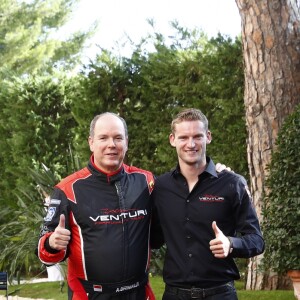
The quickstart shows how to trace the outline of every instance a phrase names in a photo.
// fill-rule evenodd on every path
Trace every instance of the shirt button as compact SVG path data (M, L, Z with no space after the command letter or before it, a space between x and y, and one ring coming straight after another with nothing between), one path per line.
M188 199L185 201L188 203L191 201Z
M192 237L189 235L187 235L186 238L189 239Z
M193 255L190 253L187 255L191 258Z
M189 221L190 220L189 217L186 217L186 221Z

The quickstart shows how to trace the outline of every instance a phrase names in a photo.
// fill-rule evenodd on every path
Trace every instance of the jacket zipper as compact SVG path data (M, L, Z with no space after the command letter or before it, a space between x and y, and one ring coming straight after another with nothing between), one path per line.
M124 278L126 278L128 270L128 265L127 267L128 261L128 246L127 248L128 243L127 239L128 237L128 233L127 231L128 229L126 225L126 221L124 224L124 220L122 217L122 224L123 236L123 240L122 242L124 251L123 252L123 262L124 270L123 274ZM120 210L122 211L126 210L125 200L124 197L122 188L121 181L116 181L115 184L116 190L118 195L119 203Z

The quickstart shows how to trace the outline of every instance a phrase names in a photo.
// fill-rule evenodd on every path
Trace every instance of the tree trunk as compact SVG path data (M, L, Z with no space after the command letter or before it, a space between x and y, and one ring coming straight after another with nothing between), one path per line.
M264 185L267 174L267 166L270 162L278 132L284 120L294 109L300 100L300 0L236 0L241 17L243 50L245 69L245 92L244 96L248 134L247 147L251 189L254 202L260 221L262 217L261 212L263 196L266 191ZM285 282L283 278L257 271L261 263L262 255L249 261L246 289L277 289Z

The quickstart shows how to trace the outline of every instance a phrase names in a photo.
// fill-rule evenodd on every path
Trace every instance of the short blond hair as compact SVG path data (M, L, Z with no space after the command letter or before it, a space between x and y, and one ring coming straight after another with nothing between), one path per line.
M173 119L171 125L171 131L173 135L175 132L175 125L180 123L184 121L201 121L204 125L205 130L208 131L208 121L205 115L198 109L192 108L188 108L190 109L185 109L178 113Z

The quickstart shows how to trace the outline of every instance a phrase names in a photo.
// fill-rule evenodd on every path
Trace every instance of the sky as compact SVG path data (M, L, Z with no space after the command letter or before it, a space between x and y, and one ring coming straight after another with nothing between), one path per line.
M234 37L240 34L241 28L240 18L237 6L235 0L153 0L149 1L137 0L81 0L73 14L73 17L66 27L67 32L79 30L86 30L92 25L94 21L98 20L98 31L90 42L90 46L86 49L85 54L88 58L94 58L97 51L97 44L106 49L116 51L122 55L129 55L131 52L129 46L116 49L116 41L120 44L128 40L126 34L135 42L139 42L141 37L145 37L148 32L152 32L151 26L147 23L147 19L154 19L156 31L166 36L171 34L172 30L170 23L172 21L177 20L180 26L191 29L198 28L203 30L209 37L216 36L218 32Z

